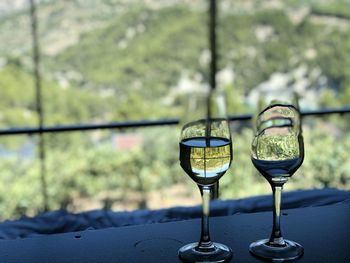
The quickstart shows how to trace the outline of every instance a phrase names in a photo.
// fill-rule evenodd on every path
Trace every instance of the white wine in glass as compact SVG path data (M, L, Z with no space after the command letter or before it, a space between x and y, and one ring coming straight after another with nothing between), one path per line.
M202 197L202 204L203 210L201 222L201 236L199 242L191 243L184 246L178 252L180 259L186 262L228 262L232 257L232 252L230 248L225 245L216 242L212 242L209 233L209 208L210 200L214 186L230 167L232 159L232 149L231 136L228 119L225 114L223 101L214 93L209 94L199 94L191 96L189 102L193 108L187 112L188 116L185 118L187 122L182 128L179 145L180 152L179 156L180 164L183 169L199 186Z

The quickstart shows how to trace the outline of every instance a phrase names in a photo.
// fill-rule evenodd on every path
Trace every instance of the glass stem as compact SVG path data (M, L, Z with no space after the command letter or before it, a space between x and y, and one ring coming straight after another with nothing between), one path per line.
M214 200L219 198L219 181L217 181L217 182L213 184L211 194L211 200Z
M212 186L199 186L201 190L202 200L202 208L203 210L201 222L201 235L200 240L197 247L197 250L204 252L208 252L213 250L214 248L213 243L210 238L209 229L209 221L210 203L210 199L212 190Z
M269 242L270 245L275 246L285 246L285 242L282 235L281 231L280 220L280 215L281 199L281 195L283 187L283 184L280 184L276 185L272 184L271 187L272 187L273 195L273 200L274 204L273 209L273 227L271 236Z

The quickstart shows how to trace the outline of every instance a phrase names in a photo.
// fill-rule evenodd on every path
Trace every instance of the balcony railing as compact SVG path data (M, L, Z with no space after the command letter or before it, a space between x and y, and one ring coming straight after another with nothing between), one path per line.
M145 120L133 121L115 122L96 124L84 124L62 125L53 126L35 127L22 127L16 128L0 129L0 136L9 135L18 135L25 134L29 135L33 134L50 133L68 132L81 131L86 131L102 129L115 129L134 128L149 127L169 125L176 125L179 123L179 119L160 119L156 120ZM310 110L302 111L301 113L303 117L310 116L319 117L332 114L345 114L350 113L350 107L343 107L341 108L331 108L314 110ZM231 121L248 121L252 118L252 114L241 114L239 115L234 115L229 117Z

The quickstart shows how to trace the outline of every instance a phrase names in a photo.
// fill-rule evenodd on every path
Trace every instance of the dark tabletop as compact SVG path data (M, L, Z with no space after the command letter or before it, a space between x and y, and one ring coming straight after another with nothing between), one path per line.
M187 243L197 241L200 230L200 219L184 221L133 226L51 235L20 239L0 241L0 262L16 263L37 262L63 263L68 262L100 263L131 262L178 262L177 251L181 246ZM325 262L350 263L350 201L328 206L303 208L282 211L282 230L284 237L298 242L303 245L306 254L296 262ZM222 217L211 218L211 240L223 243L231 247L235 256L231 262L263 262L250 255L248 248L249 244L255 240L268 237L270 233L272 216L270 212L244 214Z

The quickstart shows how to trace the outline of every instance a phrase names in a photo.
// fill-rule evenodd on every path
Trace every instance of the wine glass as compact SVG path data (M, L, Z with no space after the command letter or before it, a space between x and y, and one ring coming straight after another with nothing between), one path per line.
M275 101L261 111L256 118L256 129L252 145L251 160L255 167L265 178L270 184L272 189L274 202L273 213L273 227L271 235L269 239L263 239L252 243L249 248L250 252L256 256L273 261L282 261L295 259L303 255L303 247L299 244L290 240L284 239L281 232L280 219L281 194L283 186L301 165L304 158L304 150L300 115L297 105L286 103L280 103Z
M232 151L231 134L228 120L226 116L224 100L222 95L212 92L209 94L206 93L193 95L189 98L189 106L186 111L186 119L187 123L183 126L181 133L179 146L180 152L179 158L181 167L197 184L200 189L202 197L202 206L203 210L201 222L201 234L199 242L191 243L180 248L178 254L181 260L188 262L226 262L232 258L232 252L230 248L225 245L211 241L209 231L209 210L210 199L214 186L230 167L232 159Z

